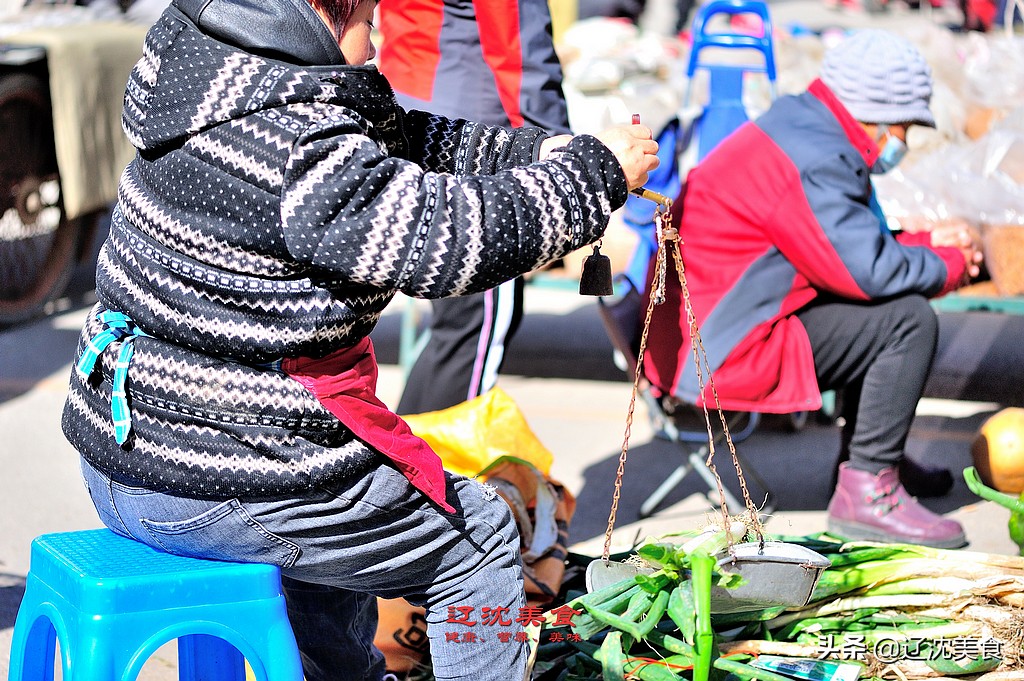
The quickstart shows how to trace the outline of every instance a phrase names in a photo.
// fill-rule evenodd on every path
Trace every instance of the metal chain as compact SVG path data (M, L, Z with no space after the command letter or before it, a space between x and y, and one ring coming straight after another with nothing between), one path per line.
M692 353L696 370L700 395L704 396L705 388L704 371L707 370L707 386L711 390L741 489L747 513L750 517L749 524L763 545L763 528L758 511L751 498L712 375L710 366L697 325L685 276L678 231L667 225L672 201L660 196L655 216L657 244L655 270L638 351L623 441L616 474L611 508L604 539L602 557L605 562L609 561L611 540L615 524L636 401L654 306L664 303L667 274L666 242L673 243L673 258L681 289L690 332ZM705 464L715 478L722 514L723 525L730 547L734 544L723 484L713 460L715 452L715 439L706 402L702 405L708 436L709 451Z
M705 392L705 385L702 368L707 371L707 386L711 391L741 490L750 525L762 546L764 541L763 534L764 530L757 507L752 501L737 453L713 378L712 372L697 324L686 280L678 233L673 228L665 238L673 241L673 257L683 298L688 323L690 328L691 344L698 382L699 393L703 399ZM731 547L732 541L729 518L722 482L713 463L715 451L714 438L707 407L706 400L701 401L709 438L709 452L705 462L715 478L719 493L724 525Z
M652 289L647 308L637 356L629 405L627 413L625 430L615 480L611 507L605 534L602 557L605 562L609 561L611 540L615 524L630 436L637 395L642 373L643 361L654 308L657 303L655 291L664 291L664 281L666 253L661 245L662 210L666 216L671 207L671 199L665 199L663 204L659 202L655 215L655 222L657 226L659 247L656 252L656 262L655 279L652 283Z

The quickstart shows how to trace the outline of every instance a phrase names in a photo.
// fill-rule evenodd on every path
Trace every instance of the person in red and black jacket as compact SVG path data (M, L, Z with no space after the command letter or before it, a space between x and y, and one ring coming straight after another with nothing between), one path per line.
M966 543L960 524L927 511L905 488L945 473L907 464L903 448L935 354L938 323L927 299L956 289L978 274L980 253L968 234L892 234L872 193L871 174L888 170L902 158L910 125L935 126L929 105L932 89L931 70L916 49L903 39L884 31L868 30L856 32L826 54L820 75L803 94L780 97L762 117L739 128L691 171L673 207L672 219L679 229L688 288L721 403L728 410L780 413L815 410L821 406L821 390L840 390L845 421L836 488L828 508L829 530L845 537L955 547ZM675 272L668 275L668 302L654 312L644 371L660 391L691 403L713 402L707 389L701 396L691 356L688 328ZM952 480L947 476L939 491L945 494Z
M570 133L567 107L562 87L562 69L554 48L548 0L382 0L379 4L381 47L378 67L390 82L401 105L449 117L511 127L538 127L555 134ZM524 281L520 276L481 293L431 301L432 313L429 339L411 369L396 411L401 414L423 413L447 408L482 395L495 385L509 345L522 320Z

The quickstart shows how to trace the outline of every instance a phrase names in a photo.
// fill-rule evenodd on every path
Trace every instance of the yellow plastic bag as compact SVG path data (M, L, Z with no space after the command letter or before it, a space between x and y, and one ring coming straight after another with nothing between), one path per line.
M475 476L502 457L513 457L532 465L546 475L550 472L553 455L535 436L518 407L508 394L496 387L476 398L444 410L403 417L415 434L424 439L439 456L448 471L470 477Z

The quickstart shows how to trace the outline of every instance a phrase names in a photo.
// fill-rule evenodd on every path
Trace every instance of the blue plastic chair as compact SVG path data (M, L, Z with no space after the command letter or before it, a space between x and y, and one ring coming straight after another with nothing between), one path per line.
M161 646L177 638L180 681L243 681L247 660L257 681L302 681L303 676L299 654L286 611L278 567L269 565L220 562L174 556L104 529L42 535L32 542L30 569L14 629L9 668L9 681L53 681L55 648L59 640L64 681L130 681L136 678L148 658Z
M684 122L678 116L671 119L658 135L660 166L649 175L648 189L669 197L677 197L686 173L682 159L688 147L696 143L695 161L699 162L726 137L749 119L743 99L744 80L747 74L764 74L768 82L771 98L776 96L776 69L772 37L773 27L767 5L760 0L713 0L698 8L692 27L692 44L687 65L687 86L682 102L683 112L690 110L694 83L700 70L707 74L708 96L703 108L692 122ZM635 287L642 290L645 283L648 264L657 247L653 220L655 205L646 199L631 195L627 199L624 215L624 222L641 237L626 271L626 278ZM762 26L761 36L729 31L710 31L713 17L722 16L751 15L759 19ZM756 52L759 62L740 65L714 63L713 48Z
M692 44L687 69L688 85L683 107L688 105L694 79L700 69L706 70L709 78L709 98L700 118L698 140L698 160L702 159L728 135L749 119L743 100L743 80L747 73L762 73L766 75L774 99L775 93L776 70L772 37L773 28L767 5L759 0L713 0L703 6L695 17L692 32ZM734 16L748 14L758 17L762 26L761 36L732 32L709 32L707 27L713 17L720 15ZM757 52L763 63L738 65L716 64L706 60L704 50L709 48L738 49Z

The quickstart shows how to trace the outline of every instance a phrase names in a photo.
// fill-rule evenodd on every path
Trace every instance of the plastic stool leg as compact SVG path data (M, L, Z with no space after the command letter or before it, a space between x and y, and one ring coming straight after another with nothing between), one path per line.
M203 634L181 636L178 640L179 681L243 681L245 677L244 655L231 644L217 637Z
M300 657L296 654L283 654L278 656L274 656L267 660L264 669L265 669L268 681L301 681L303 678L303 672Z
M301 660L290 625L286 621L282 624L273 625L268 632L263 648L268 652L259 660L249 660L257 681L302 681L303 675Z
M124 670L120 667L117 655L120 644L107 638L93 636L91 629L88 625L76 628L69 624L69 645L73 646L63 681L114 681L124 678Z
M26 621L22 621L20 612L12 641L9 669L9 681L54 681L54 659L56 651L56 631L48 619L40 616L31 625Z

